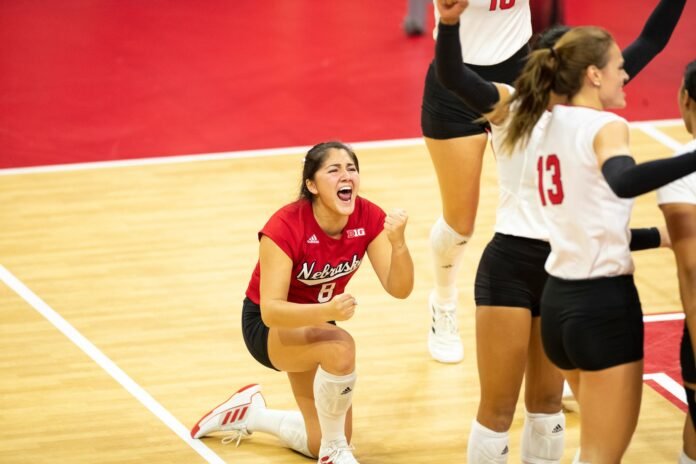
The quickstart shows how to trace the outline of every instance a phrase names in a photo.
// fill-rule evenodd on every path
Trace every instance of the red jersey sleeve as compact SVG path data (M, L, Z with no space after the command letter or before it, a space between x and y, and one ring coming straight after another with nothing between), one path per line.
M300 206L297 202L286 206L274 213L258 234L259 241L262 235L266 235L279 247L284 251L293 262L297 260L300 253L298 239L302 234L301 230L298 230L302 223L299 219L300 213Z

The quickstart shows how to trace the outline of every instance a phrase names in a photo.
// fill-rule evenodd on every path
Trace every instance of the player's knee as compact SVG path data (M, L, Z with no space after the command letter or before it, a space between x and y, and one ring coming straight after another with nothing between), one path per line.
M517 402L517 397L511 397L509 398L495 398L490 401L484 400L481 402L478 415L481 423L485 424L492 429L498 431L506 431L510 429L513 420Z
M353 337L346 331L341 329L331 331L331 335L322 337L322 354L320 362L325 369L335 374L351 374L355 369L355 343Z
M543 464L558 463L563 456L565 424L565 418L564 413L560 412L555 414L537 414L527 413L523 429L522 442L522 462L530 464Z
M433 225L430 232L430 242L432 250L436 253L446 255L455 254L466 245L473 232L473 226L461 228L461 227L456 228L445 221L443 217L439 217ZM463 233L458 231L463 229Z

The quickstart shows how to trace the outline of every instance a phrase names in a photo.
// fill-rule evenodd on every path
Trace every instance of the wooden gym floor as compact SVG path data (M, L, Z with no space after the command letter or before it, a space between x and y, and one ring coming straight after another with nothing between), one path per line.
M301 169L302 148L214 156L0 171L0 463L116 463L157 462L302 463L311 462L281 447L273 437L256 434L236 448L217 439L189 440L187 431L201 415L247 383L261 383L270 408L295 408L285 376L258 365L246 351L240 333L241 300L257 257L256 233L274 210L295 198ZM362 304L353 320L341 324L355 336L358 349L358 383L354 398L356 455L362 464L464 462L466 438L477 406L478 390L474 345L472 281L480 253L491 236L497 199L494 157L486 155L477 229L467 251L460 278L460 325L467 357L460 365L442 365L431 360L425 347L429 320L426 303L432 280L427 234L440 209L438 189L428 155L420 139L355 145L362 167L362 194L387 209L404 206L410 214L407 236L416 266L416 286L410 298L401 302L385 295L369 266L359 272L349 287ZM625 461L633 463L676 463L685 412L646 384L640 422ZM669 249L636 253L636 279L646 314L680 311L674 260ZM678 121L635 124L631 134L636 159L669 156L675 144L689 140ZM633 224L647 227L663 221L652 194L637 199ZM565 462L570 462L578 442L578 415L569 413ZM518 462L522 405L511 430L511 462Z

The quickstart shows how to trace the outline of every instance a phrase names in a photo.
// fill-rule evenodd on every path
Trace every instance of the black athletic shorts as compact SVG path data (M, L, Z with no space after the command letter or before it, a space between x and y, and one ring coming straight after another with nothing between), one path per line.
M688 409L691 418L691 422L696 430L696 405L695 390L691 389L684 385L685 394L686 393Z
M595 371L643 359L643 341L644 335L641 305L632 275L619 276L584 280L564 280L549 275L542 297L541 306L541 326L543 346L548 357L560 369L580 369L590 371Z
M486 122L477 123L473 122L481 117L481 114L467 107L459 97L445 88L437 79L434 59L428 69L425 81L421 112L421 128L424 136L435 139L448 139L485 133L489 126ZM506 83L512 85L521 71L529 51L529 46L525 45L508 59L495 65L488 66L466 65L486 80L501 83Z
M683 381L692 384L696 384L696 360L694 357L692 342L688 328L685 321L680 350L680 358L681 370ZM684 384L684 388L686 395L688 408L693 426L696 430L696 404L695 391Z
M682 376L684 381L689 383L696 384L696 361L694 357L692 341L685 322L681 343L680 356L680 360Z
M502 306L526 308L530 309L533 317L539 316L541 297L548 274L543 267L550 252L550 245L545 241L496 233L486 247L479 262L475 282L475 300L477 306Z
M247 297L243 300L242 323L242 331L245 343L250 353L258 362L267 367L278 371L272 364L269 358L268 351L268 341L269 329L264 323L261 317L260 306L256 304Z
M261 317L261 313L260 306L256 304L247 297L243 300L242 323L242 332L247 349L258 362L267 367L275 370L279 370L271 363L268 352L268 345L269 327L265 325ZM327 321L330 323L335 325L335 321Z

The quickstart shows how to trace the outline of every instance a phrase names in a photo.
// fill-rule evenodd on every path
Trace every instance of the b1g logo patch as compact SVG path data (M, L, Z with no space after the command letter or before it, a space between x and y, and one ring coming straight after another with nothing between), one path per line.
M365 236L365 232L364 228L355 228L357 229L353 229L347 230L347 238L353 238L363 236Z

